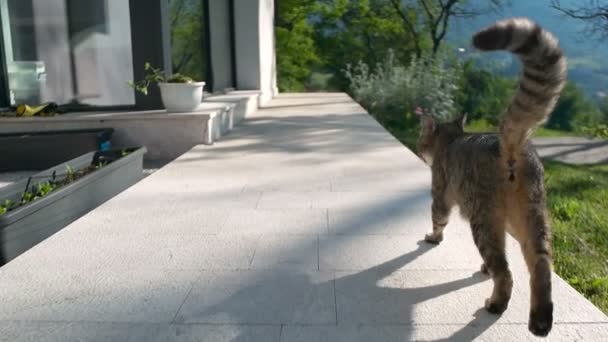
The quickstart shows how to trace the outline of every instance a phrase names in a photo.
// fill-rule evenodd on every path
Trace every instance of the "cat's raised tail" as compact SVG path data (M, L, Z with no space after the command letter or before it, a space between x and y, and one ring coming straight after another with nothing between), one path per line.
M473 45L478 49L484 51L505 50L517 55L523 64L523 68L518 87L500 125L501 145L501 153L510 171L509 179L514 181L514 172L517 167L519 153L537 126L547 120L554 108L565 85L567 77L567 62L555 36L527 18L514 18L496 22L495 24L475 34L473 38Z

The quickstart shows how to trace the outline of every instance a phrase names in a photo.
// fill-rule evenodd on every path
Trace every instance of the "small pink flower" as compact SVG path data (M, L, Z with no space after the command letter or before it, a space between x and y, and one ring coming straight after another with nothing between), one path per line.
M424 110L420 107L416 107L415 112L416 115L421 116L424 114Z

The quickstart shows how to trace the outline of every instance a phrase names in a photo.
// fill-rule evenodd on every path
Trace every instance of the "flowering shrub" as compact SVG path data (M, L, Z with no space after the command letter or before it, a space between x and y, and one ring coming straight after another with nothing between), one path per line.
M427 57L418 59L414 58L407 67L396 65L394 55L391 50L385 62L372 69L365 63L360 62L355 66L348 65L345 71L346 76L350 82L351 91L355 99L381 120L389 121L402 121L407 117L412 118L411 114L418 106L426 113L430 113L439 121L449 121L455 118L456 110L455 96L458 90L458 83L460 75L459 68L449 67L444 58L438 57L434 59Z

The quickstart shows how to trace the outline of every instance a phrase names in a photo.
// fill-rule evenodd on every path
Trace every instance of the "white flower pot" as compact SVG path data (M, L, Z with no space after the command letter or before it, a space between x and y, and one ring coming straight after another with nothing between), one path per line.
M159 83L162 101L168 112L190 112L195 110L201 105L203 94L203 89L206 82L195 82L191 83Z

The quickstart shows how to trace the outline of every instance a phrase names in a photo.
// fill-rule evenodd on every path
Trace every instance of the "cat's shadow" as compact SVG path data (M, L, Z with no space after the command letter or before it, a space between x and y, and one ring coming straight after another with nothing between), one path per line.
M278 319L285 327L307 325L353 325L373 327L376 322L403 326L414 323L413 312L417 304L489 280L488 276L476 271L469 277L433 285L413 288L384 287L377 284L436 246L420 241L417 249L376 266L356 273L339 272L334 279L315 283L306 272L299 273L292 271L270 272L259 280L237 291L215 305L193 310L187 309L177 314L175 323L268 324L273 324ZM491 326L499 317L488 313L482 308L474 313L475 318L449 337L437 341L469 341L475 339ZM322 321L330 316L318 312L320 307L327 307L327 303L321 303L318 298L327 298L328 293L335 293L335 319L332 311L330 322ZM404 329L404 336L399 336L399 340L412 340L413 325L411 329ZM246 340L248 336L239 336L232 341ZM455 317L467 314L464 312L453 312ZM485 297L480 293L479 303L483 303Z

